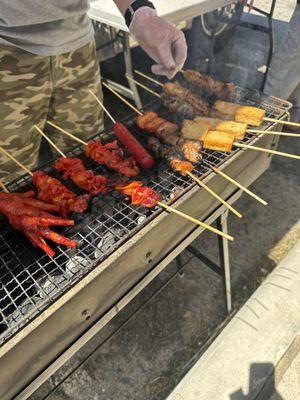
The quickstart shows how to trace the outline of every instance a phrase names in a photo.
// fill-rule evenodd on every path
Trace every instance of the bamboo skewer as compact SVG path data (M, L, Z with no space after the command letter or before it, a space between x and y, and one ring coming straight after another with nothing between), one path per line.
M208 164L206 164L208 167L212 169L215 173L219 173L221 175L226 179L232 183L251 196L262 204L267 206L267 202L266 202L254 193L247 188L243 186L232 178L227 175L223 172L221 174L221 171L215 168L214 168ZM124 97L118 94L118 98L126 104L134 111L140 114L141 115L143 115L135 106L128 102L127 101ZM105 87L110 90L114 93L115 92L110 86L106 84Z
M0 186L5 193L9 193L9 191L1 179L0 180Z
M33 173L25 166L21 163L15 158L4 149L1 146L0 148L0 152L9 158L13 161L28 174L31 176L33 176Z
M150 93L159 98L161 98L161 95L154 91L149 88L138 81L134 79L134 78L127 74L125 74L128 80L130 80L136 84L138 86L139 86Z
M56 129L60 131L73 139L78 141L80 143L86 146L87 144L88 143L84 141L67 131L50 121L45 122L50 125Z
M127 106L131 108L138 114L142 116L143 114L140 110L135 107L128 101L116 91L110 86L107 83L103 82L102 81L102 85L112 92L115 96L122 100Z
M277 123L290 126L299 127L300 127L300 123L292 122L290 121L280 120L273 118L264 117L263 120L269 122Z
M104 105L96 95L90 90L89 91L90 93L95 99L102 108L106 113L109 117L113 123L114 124L116 124L116 121L109 112Z
M229 204L222 198L205 184L204 182L199 179L189 171L186 171L186 174L192 178L197 184L203 188L213 196L225 206L238 217L241 218L242 218L242 214L241 214L233 207Z
M63 158L66 158L66 156L56 145L40 128L35 125L34 126L34 127L50 144Z
M178 210L159 201L157 204L168 211L176 214L200 226L217 234L231 241L235 240L234 239L233 237L213 227L186 214Z
M271 154L278 155L290 158L296 159L300 159L300 156L298 155L291 154L264 148L250 145L234 142L233 145L239 148L245 148L253 150L267 153Z
M135 73L156 84L162 87L164 86L164 84L157 80L145 74L138 70L134 70Z
M266 134L278 136L295 137L300 137L300 135L299 133L295 133L283 132L273 131L257 130L247 129L246 131L247 133L262 134Z
M267 205L268 203L260 197L244 186L229 176L219 169L212 166L208 166L217 174L218 174L226 179L230 182L234 184L238 187L243 191L255 199L259 202L264 205Z

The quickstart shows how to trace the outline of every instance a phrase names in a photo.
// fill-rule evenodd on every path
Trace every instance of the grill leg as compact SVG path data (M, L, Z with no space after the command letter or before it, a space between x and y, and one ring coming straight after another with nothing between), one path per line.
M225 295L228 314L232 311L232 305L231 286L230 267L228 239L218 236L219 245L220 263L221 267L223 271ZM227 218L228 220L228 211L226 211L216 220L217 228L225 233L228 233Z

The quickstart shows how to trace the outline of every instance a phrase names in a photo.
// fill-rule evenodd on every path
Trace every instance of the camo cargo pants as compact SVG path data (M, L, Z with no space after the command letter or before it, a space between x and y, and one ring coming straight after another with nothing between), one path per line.
M37 167L41 140L41 136L34 127L35 124L47 134L63 152L69 150L75 145L75 141L60 133L46 123L47 119L82 139L86 139L93 134L97 133L103 126L103 115L101 109L89 92L89 89L101 97L100 73L94 40L81 48L69 53L49 57L34 55L16 47L0 45L0 145L17 159L31 170ZM23 173L16 165L0 153L0 178L6 183L16 178Z

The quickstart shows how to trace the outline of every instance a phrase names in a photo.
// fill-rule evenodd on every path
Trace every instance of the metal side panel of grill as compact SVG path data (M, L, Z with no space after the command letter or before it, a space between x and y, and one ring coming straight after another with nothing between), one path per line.
M0 350L0 398L4 400L11 398L54 360L77 338L81 335L107 311L178 244L195 229L194 225L174 215L163 212L159 215L105 260L97 266L86 276L2 346ZM224 171L246 186L250 184L260 176L269 166L271 159L269 155L252 151L243 152L239 151L223 166ZM219 203L202 189L194 187L179 199L174 206L202 220L219 207ZM206 179L210 187L217 191L223 198L227 198L236 191L236 187L214 174L210 174ZM276 141L273 136L265 136L256 140L256 144L268 148L276 147ZM89 317L87 320L85 310L88 310Z

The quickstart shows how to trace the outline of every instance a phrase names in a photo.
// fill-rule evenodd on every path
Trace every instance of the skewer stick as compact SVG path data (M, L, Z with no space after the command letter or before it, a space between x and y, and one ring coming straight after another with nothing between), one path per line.
M50 121L47 121L46 123L60 131L73 139L78 141L80 143L86 146L87 144L88 143L84 141L67 131Z
M0 152L5 155L13 161L28 174L31 176L33 176L33 173L25 166L21 163L15 158L4 149L1 146L0 148Z
M161 95L156 92L152 90L146 86L142 84L138 81L131 77L130 75L126 74L127 79L131 80L133 82L138 86L139 86L145 90L159 98L161 98Z
M269 122L273 122L278 124L278 123L280 124L287 125L291 126L300 127L300 123L290 122L292 121L279 120L274 118L270 118L264 117L263 120Z
M113 94L121 100L129 107L138 114L142 116L144 114L141 111L128 101L110 86L107 83L103 82L102 81L102 85L112 92Z
M234 239L233 237L209 225L205 224L205 223L194 218L178 210L159 201L157 204L162 207L166 209L168 211L176 214L194 223L223 237L231 241L235 240Z
M229 176L219 169L212 166L208 164L208 167L213 170L216 174L218 174L223 177L227 180L235 185L243 191L255 199L259 202L264 205L267 205L268 203L260 197L247 188L242 185L238 182Z
M0 180L0 186L5 193L9 193L9 191L6 187L4 183L3 183L1 179Z
M247 129L246 133L247 131L248 133L261 134L268 134L278 136L298 137L300 137L300 135L299 133L295 133L281 132L275 131L257 130Z
M134 70L135 73L141 76L158 85L162 87L164 86L164 84L157 80L143 73L138 70Z
M96 95L90 90L89 91L90 93L95 99L102 108L106 113L111 120L113 124L116 124L116 121L109 112L104 105Z
M55 144L39 127L35 125L34 126L34 127L48 142L63 158L66 158L66 156Z
M190 172L186 170L186 174L192 178L197 184L203 188L213 196L225 206L238 217L241 218L242 218L242 214L241 214L216 193L211 189L203 182Z
M241 148L246 148L252 150L264 152L266 153L278 155L290 158L299 159L300 159L300 156L298 155L291 154L273 150L259 147L235 142L232 144L236 147Z

